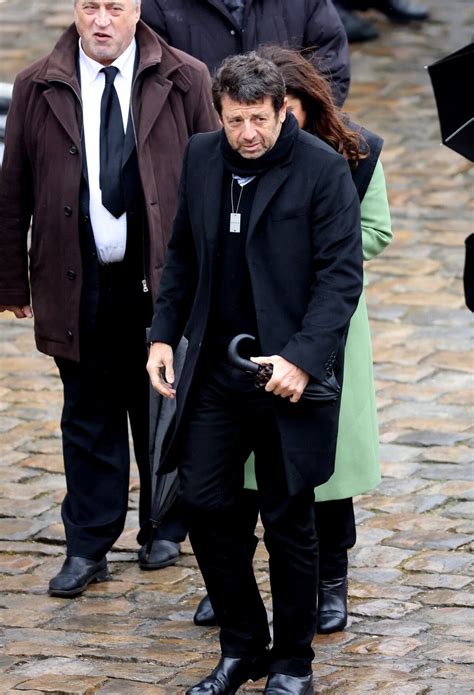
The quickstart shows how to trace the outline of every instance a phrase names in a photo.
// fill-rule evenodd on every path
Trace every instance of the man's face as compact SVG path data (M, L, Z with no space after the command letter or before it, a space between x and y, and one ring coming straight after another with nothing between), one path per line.
M113 2L106 0L76 0L75 7L75 25L81 37L83 50L89 57L106 66L111 64L117 57L121 55L132 41L140 15L140 2L132 0L118 0Z
M267 96L257 103L248 104L234 101L227 95L223 95L221 103L221 120L230 146L244 158L257 159L274 146L277 140L286 116L286 102L276 115L271 98Z

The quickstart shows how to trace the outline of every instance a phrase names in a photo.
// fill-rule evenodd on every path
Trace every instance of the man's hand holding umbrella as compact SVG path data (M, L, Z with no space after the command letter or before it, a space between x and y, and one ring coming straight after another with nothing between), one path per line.
M147 368L152 386L162 396L172 400L176 395L176 391L173 387L175 379L173 364L173 352L172 348L169 344L158 342L153 342L150 347L149 358L147 364Z
M265 366L269 364L273 365L273 371L271 377L265 386L265 390L283 398L289 398L290 402L295 403L299 401L310 379L310 375L303 370L279 355L261 357L250 357L251 361L259 365Z

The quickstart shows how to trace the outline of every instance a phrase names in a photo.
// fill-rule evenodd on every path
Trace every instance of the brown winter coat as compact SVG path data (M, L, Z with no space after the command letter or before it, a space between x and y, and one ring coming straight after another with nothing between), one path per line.
M82 281L82 269L79 236L79 195L82 171L81 121L82 113L76 63L79 37L73 24L61 37L51 53L20 73L16 80L7 126L5 152L0 181L0 305L27 305L32 301L35 318L35 336L38 349L53 356L79 360L79 315ZM202 63L180 51L170 47L140 20L136 34L140 57L132 92L131 106L137 141L138 162L143 189L149 230L148 277L155 299L163 264L165 251L175 211L182 155L189 138L193 133L217 129L218 121L211 102L209 73ZM28 269L27 237L31 216L33 220Z

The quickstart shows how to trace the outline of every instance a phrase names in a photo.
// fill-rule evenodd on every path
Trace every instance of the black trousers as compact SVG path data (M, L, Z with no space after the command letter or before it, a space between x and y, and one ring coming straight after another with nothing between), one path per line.
M271 642L266 613L256 582L252 565L252 553L240 517L244 463L253 449L256 454L256 471L261 518L265 530L264 540L269 553L270 579L273 603L273 645L270 658L270 671L299 676L309 674L314 653L311 644L316 629L317 541L314 523L314 497L311 489L293 498L288 495L275 412L275 396L255 390L252 377L221 363L214 367L203 368L189 408L181 440L180 475L181 504L187 515L191 542L221 629L220 635L222 654L235 657L259 654Z
M146 542L150 514L151 492L151 479L148 449L149 385L146 369L147 356L145 327L147 309L140 279L131 280L126 265L118 263L100 269L97 308L89 312L92 297L83 296L85 304L81 324L81 359L79 363L63 359L56 360L64 388L64 404L61 423L67 491L62 507L62 517L65 529L68 554L98 560L107 553L123 531L128 504L130 458L128 424L129 419L140 480L139 524L138 543Z

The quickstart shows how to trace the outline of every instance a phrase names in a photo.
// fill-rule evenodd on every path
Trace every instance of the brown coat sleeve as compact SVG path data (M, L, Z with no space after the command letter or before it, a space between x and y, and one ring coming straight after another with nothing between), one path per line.
M7 120L4 157L0 179L0 304L21 306L30 304L30 293L28 277L28 264L27 243L28 231L33 210L33 187L31 166L26 147L24 114L26 109L27 97L26 93L30 83L19 76L15 83L11 105Z

